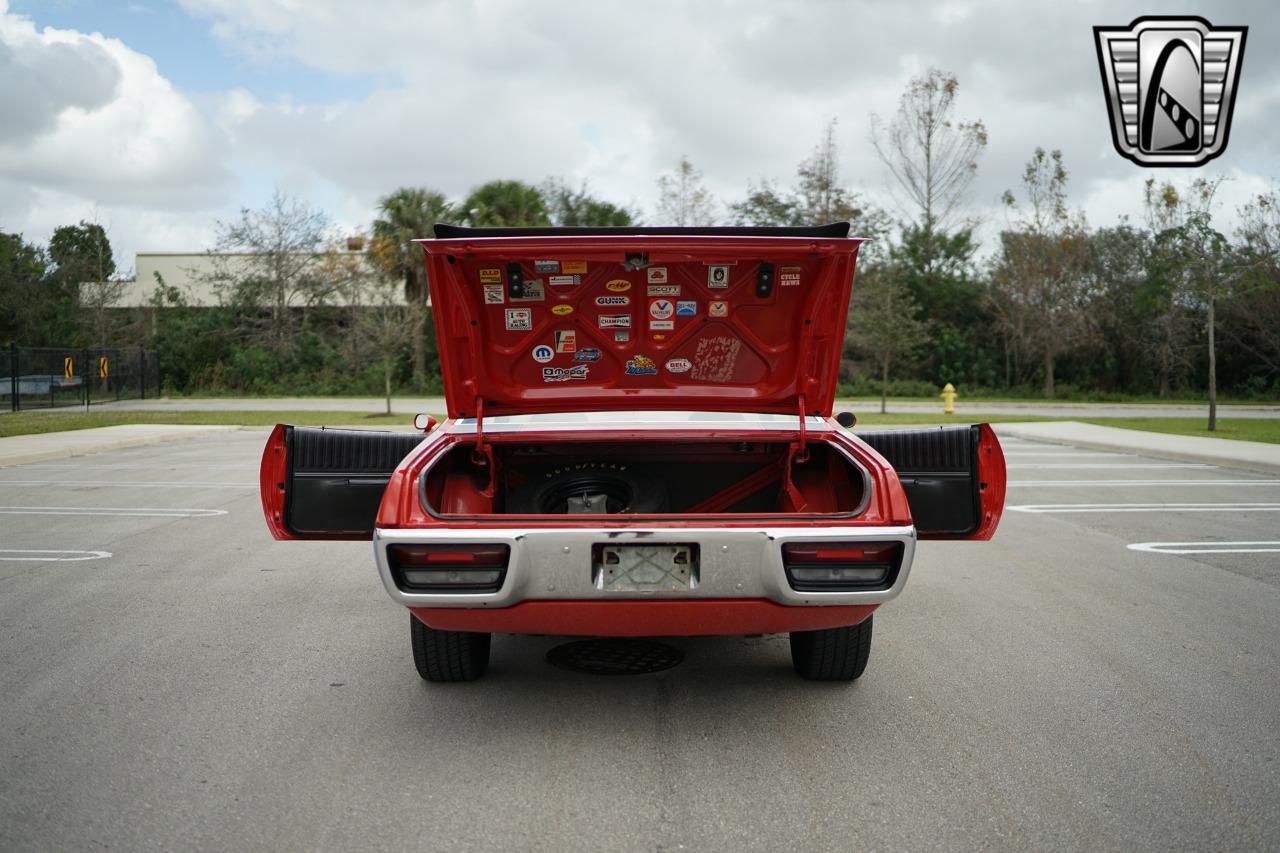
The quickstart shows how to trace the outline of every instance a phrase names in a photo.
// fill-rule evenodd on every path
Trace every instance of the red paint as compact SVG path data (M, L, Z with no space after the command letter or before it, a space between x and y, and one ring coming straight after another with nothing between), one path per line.
M297 538L288 532L284 523L285 488L287 473L287 464L285 438L286 426L278 423L272 431L264 448L260 464L260 494L262 507L268 528L273 537L278 540L292 540Z
M990 425L985 423L980 425L978 452L978 473L980 484L980 505L982 517L978 530L967 538L973 540L990 540L995 533L1002 515L1006 496L1007 474L1004 456L998 439Z
M602 410L677 410L798 413L802 402L808 414L831 414L859 239L777 237L636 235L627 237L595 236L465 238L421 241L427 257L439 351L449 416L473 417L482 404L487 415ZM535 260L581 260L588 268L575 285L553 286L553 273L536 271ZM680 287L680 294L648 294L648 269L625 270L622 260L639 252L648 255L649 268L665 268L664 287ZM763 262L794 269L801 286L784 286L776 277L768 296L757 295L757 275ZM662 318L661 341L653 333L651 303L657 300L696 302L695 315ZM513 303L509 288L513 264L524 282L541 281L543 300ZM558 351L548 363L533 360L534 347L555 345L557 332L574 332L574 351ZM729 285L722 289L708 286L708 265L729 265ZM616 342L613 328L598 318L629 316L629 341ZM587 376L547 382L542 370L564 370L585 367ZM527 312L528 328L508 328L507 310ZM709 317L710 301L728 302L727 317ZM671 360L691 362L691 369L673 373L664 366ZM587 347L601 351L596 362L575 360ZM486 303L485 284L492 299L501 295L502 303ZM627 305L607 304L625 296Z
M708 599L695 601L666 599L638 601L527 601L508 608L409 608L425 624L438 630L579 636L718 636L815 630L859 624L872 614L879 605L857 605L793 607L758 599Z

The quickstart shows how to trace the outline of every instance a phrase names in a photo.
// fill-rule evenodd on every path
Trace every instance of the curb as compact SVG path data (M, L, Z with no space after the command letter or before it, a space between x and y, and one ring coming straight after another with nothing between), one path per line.
M232 425L173 425L165 427L165 431L141 435L101 434L107 430L118 430L122 427L107 427L95 429L66 431L0 439L0 468L72 457L113 450L153 445L186 439L239 431L243 427ZM14 448L11 452L6 445L9 441L36 446ZM22 443L21 439L37 439ZM125 429L138 425L126 425ZM80 442L74 439L89 439Z

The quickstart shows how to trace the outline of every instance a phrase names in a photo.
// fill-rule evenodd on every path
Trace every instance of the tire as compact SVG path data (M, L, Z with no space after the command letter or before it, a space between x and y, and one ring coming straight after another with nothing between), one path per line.
M873 618L869 617L859 625L814 631L790 632L790 643L793 665L797 673L806 679L818 681L850 681L858 678L863 674L868 661L873 629Z
M490 652L491 634L434 630L425 625L410 613L412 651L415 665L421 677L430 682L455 682L474 681L483 675L487 668Z
M506 512L510 514L564 514L568 512L566 502L568 496L581 493L606 494L609 513L636 513L643 514L663 512L668 508L668 496L665 482L658 474L626 465L613 465L606 463L587 463L568 466L544 478L527 483L511 491L506 497Z

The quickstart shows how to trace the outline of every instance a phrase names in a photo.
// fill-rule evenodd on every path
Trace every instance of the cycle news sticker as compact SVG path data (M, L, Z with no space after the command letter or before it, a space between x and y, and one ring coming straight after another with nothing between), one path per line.
M628 306L630 302L629 296L599 296L595 298L595 305L603 307L617 307Z
M577 286L581 284L581 275L554 275L549 277L548 282L553 287L564 287Z
M556 352L561 353L572 353L576 352L576 330L559 330L554 333L555 347Z
M654 375L658 372L656 363L649 357L642 355L637 355L626 362L625 373L629 375Z
M697 315L697 301L689 301L680 301L676 302L676 317L692 317Z
M631 314L623 314L621 315L600 315L598 318L598 324L599 328L631 328Z
M728 303L725 301L710 301L708 307L708 316L715 318L723 318L728 316Z
M505 300L505 287L501 284L482 284L483 292L484 304L504 304Z
M707 268L708 272L707 283L707 287L715 289L723 289L729 287L729 276L730 266L726 265L709 265Z
M553 260L534 260L534 271L540 273L556 273L560 272L560 265L559 261Z
M647 287L647 295L651 297L660 296L680 296L680 285L651 285Z
M552 313L558 316L566 316L573 313L574 309L573 305L567 304L557 304L551 308Z
M679 374L686 373L692 368L692 364L688 359L682 358L674 358L668 360L665 365L665 369L669 372Z
M590 368L585 364L579 364L571 367L543 367L542 372L542 378L544 382L560 382L574 380L584 380L588 377Z
M545 301L545 292L542 279L533 279L523 283L523 296L510 298L512 303L535 302L540 302Z
M505 327L507 331L527 331L532 329L532 309L524 308L505 309Z
M801 267L790 266L792 267L782 267L779 271L779 286L784 287L799 286L801 282Z
M555 350L551 347L545 344L534 347L531 354L533 359L537 362L543 364L551 362L555 355Z
M479 279L480 283L502 283L504 279L501 269L497 268L485 268L478 271Z
M649 314L653 319L660 320L666 320L673 316L675 312L675 305L670 299L658 299L650 302L649 309Z
M614 293L623 293L629 291L632 286L631 281L624 279L613 279L606 283L606 289Z
M647 269L647 284L666 284L668 281L667 267L651 267Z

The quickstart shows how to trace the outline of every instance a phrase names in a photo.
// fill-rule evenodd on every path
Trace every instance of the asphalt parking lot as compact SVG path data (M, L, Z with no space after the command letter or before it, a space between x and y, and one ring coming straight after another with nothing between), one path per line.
M439 849L444 850L1277 849L1280 831L1280 477L1008 439L1009 500L1001 530L991 543L923 543L905 595L878 611L868 673L852 686L814 685L794 677L784 637L680 640L686 662L661 674L624 678L593 677L552 668L543 658L556 639L496 637L489 676L471 685L426 685L410 661L407 614L382 591L366 543L275 543L266 533L256 497L257 459L266 431L247 431L0 469L0 849Z

